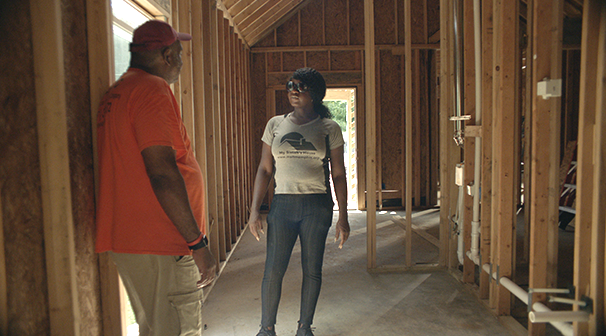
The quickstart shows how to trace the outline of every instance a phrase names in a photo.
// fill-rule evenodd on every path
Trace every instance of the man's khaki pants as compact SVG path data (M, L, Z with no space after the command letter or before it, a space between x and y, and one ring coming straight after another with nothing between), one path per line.
M201 310L202 304L202 289L197 288L196 284L200 277L199 270L191 256L172 256L117 253L109 252L117 267L122 280L129 296L139 328L139 335L144 336L200 336L202 332Z

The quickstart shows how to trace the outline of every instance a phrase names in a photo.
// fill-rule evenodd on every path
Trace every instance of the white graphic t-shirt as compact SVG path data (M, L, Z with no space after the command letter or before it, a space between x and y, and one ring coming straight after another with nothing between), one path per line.
M273 157L275 161L275 168L276 194L327 194L330 187L328 180L329 174L327 144L331 150L345 145L340 127L334 120L320 117L303 125L298 125L292 122L288 114L274 117L268 121L261 141L271 146Z

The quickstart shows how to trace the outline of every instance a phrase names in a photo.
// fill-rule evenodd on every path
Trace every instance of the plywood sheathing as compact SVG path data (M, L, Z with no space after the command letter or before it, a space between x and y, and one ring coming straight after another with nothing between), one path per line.
M9 32L0 42L2 48L12 52L0 54L0 60L4 67L0 75L0 80L11 85L0 85L0 145L3 149L0 153L0 190L2 202L3 236L8 239L4 240L5 255L11 256L5 260L6 282L3 287L7 290L6 295L8 310L4 312L7 325L8 334L45 334L49 328L48 294L45 263L40 182L40 166L38 149L32 44L23 42L32 39L32 32L29 1L12 2L4 1L0 3L0 27L2 31Z
M95 233L95 188L93 164L93 144L92 127L93 123L90 108L89 70L86 28L87 22L80 19L86 15L85 1L62 3L63 49L71 51L64 54L64 59L66 94L66 109L68 140L70 181L72 200L72 216L74 224L75 254L75 265L77 292L77 308L80 314L80 334L101 334L103 327L101 310L102 306L99 281L98 256L94 251Z

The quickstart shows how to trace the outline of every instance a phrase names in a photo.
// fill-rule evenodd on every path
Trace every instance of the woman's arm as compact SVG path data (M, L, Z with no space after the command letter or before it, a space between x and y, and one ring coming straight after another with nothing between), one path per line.
M248 223L250 231L257 240L260 240L259 231L264 234L263 225L260 214L260 207L273 173L273 157L271 153L271 148L268 144L263 143L261 160L260 161L255 180L253 190L253 196L250 215Z
M346 172L344 164L344 146L340 146L331 150L331 173L336 196L339 210L338 221L337 220L335 242L341 237L341 242L338 248L342 248L343 244L347 241L350 231L350 227L348 222L347 205L347 191Z

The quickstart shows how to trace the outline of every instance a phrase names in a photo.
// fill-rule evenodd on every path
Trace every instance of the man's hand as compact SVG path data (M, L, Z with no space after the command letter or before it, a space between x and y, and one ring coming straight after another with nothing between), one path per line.
M248 224L250 231L257 240L258 241L260 240L260 236L259 232L265 234L263 227L263 222L260 215L258 214L251 214L249 220Z
M341 236L341 241L338 248L342 249L344 243L348 240L350 233L350 227L348 222L347 219L342 219L340 216L339 218L336 225L336 229L335 242L339 239L339 236Z
M199 270L201 278L197 283L198 288L206 287L211 284L216 277L217 273L217 266L216 261L208 247L205 247L200 249L192 251L192 255L197 266Z

